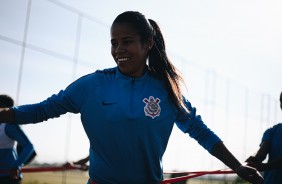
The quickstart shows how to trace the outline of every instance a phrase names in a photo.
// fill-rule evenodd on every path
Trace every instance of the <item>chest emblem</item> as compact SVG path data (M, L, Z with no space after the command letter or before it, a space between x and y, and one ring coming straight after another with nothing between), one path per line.
M145 104L144 111L146 116L150 116L153 119L158 116L160 116L161 108L159 104L162 101L158 98L155 99L153 96L150 96L149 99L145 98L144 97L143 101L146 105Z

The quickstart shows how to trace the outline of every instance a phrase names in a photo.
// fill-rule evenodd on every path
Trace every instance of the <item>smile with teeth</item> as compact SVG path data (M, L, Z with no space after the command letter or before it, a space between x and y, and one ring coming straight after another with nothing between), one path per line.
M127 61L131 60L129 59L131 58L117 58L117 62L120 63Z

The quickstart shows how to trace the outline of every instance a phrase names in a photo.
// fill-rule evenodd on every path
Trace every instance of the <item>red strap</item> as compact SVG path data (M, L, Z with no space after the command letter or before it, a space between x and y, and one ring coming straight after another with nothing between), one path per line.
M191 172L186 172L186 174L190 174L189 175L166 179L160 182L160 184L166 184L182 181L192 178L197 177L208 174L231 174L235 173L234 171L230 170L224 171L220 170L216 170L214 171L207 171Z

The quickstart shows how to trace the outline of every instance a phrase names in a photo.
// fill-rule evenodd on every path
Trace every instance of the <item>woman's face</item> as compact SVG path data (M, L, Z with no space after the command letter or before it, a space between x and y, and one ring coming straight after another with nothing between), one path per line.
M140 37L136 31L128 24L124 23L114 23L111 28L111 53L114 59L117 64L120 71L124 74L133 77L139 77L143 75L147 57L150 45L149 43L142 43Z

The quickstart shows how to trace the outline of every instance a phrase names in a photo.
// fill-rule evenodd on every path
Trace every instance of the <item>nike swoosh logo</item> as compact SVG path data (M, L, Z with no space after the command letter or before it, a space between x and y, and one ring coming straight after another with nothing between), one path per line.
M102 104L104 106L117 104L117 102L109 102L103 101Z

